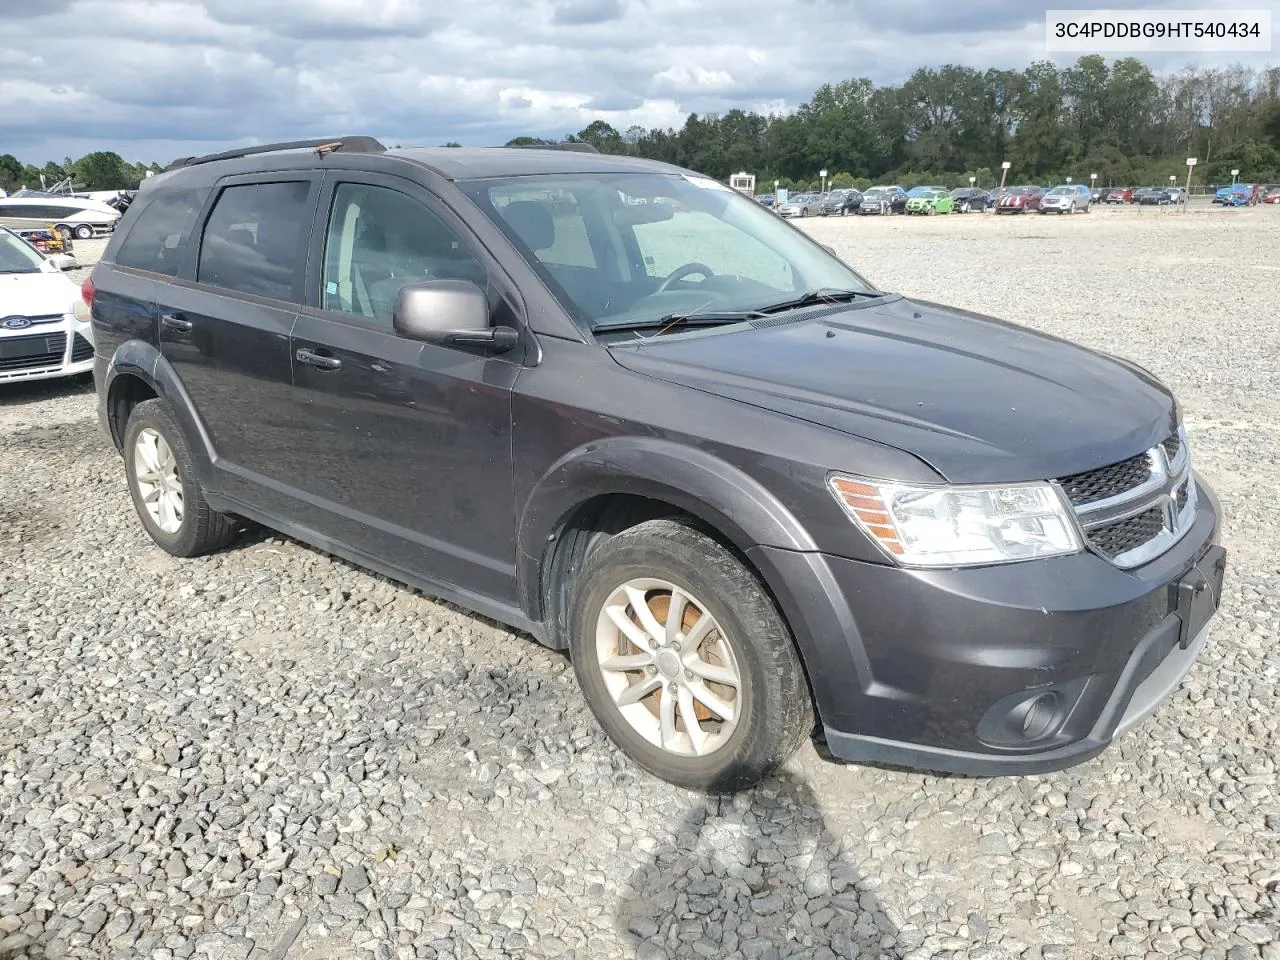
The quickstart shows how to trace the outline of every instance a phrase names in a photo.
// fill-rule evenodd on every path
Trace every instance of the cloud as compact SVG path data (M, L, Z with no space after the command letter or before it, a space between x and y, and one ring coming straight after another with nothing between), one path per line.
M132 160L158 161L255 142L360 133L403 144L498 144L518 135L564 136L600 118L618 127L679 126L690 111L704 114L738 108L780 113L796 108L821 84L864 75L879 83L899 83L919 66L956 62L978 67L1016 67L1044 57L1043 6L1027 6L1024 0L974 0L959 8L948 0L905 0L890 7L874 0L529 0L519 3L476 0L447 7L411 0L44 0L6 10L0 32L0 149L34 163L109 148ZM1237 57L1184 55L1151 60L1167 69L1195 63L1232 62ZM1051 0L1050 4L1096 5L1096 0ZM1237 58L1255 67L1269 59L1259 56ZM1237 0L1195 0L1201 6Z
M556 5L552 18L554 24L566 26L598 24L618 19L623 16L624 9L621 0L567 0Z

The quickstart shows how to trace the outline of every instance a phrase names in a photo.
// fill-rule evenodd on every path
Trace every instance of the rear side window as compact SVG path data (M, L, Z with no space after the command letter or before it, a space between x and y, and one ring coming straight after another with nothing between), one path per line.
M307 203L311 183L301 181L230 186L222 191L206 224L201 245L197 281L249 294L283 300L294 299L295 275L301 264L301 246L310 224L310 209Z
M181 191L159 195L144 208L122 243L115 258L118 265L174 276L178 273L186 244L196 219L209 193L207 189Z

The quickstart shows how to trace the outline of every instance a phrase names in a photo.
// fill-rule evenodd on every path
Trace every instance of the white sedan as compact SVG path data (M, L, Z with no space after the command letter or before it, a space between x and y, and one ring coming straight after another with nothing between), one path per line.
M81 292L62 272L63 266L74 265L74 260L57 256L47 257L9 230L0 227L0 384L12 381L54 378L92 372L94 351L91 326L74 311Z

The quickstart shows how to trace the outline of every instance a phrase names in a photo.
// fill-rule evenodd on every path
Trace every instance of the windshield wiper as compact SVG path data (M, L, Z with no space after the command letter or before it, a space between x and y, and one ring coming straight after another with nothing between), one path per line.
M848 302L859 297L876 298L887 296L884 291L826 288L807 292L799 297L758 308L757 312L763 315L772 314L805 307L822 304Z
M653 319L633 320L598 324L593 327L593 332L625 330L667 329L683 325L713 326L746 321L763 317L763 313L757 310L744 311L696 312L673 313Z

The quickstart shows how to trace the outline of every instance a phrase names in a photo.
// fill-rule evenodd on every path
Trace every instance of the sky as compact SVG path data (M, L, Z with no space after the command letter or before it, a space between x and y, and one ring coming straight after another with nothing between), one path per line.
M390 145L496 145L518 135L564 136L599 118L619 128L680 126L689 112L706 113L738 108L779 112L796 108L821 84L863 75L878 83L900 83L918 66L1020 67L1046 57L1067 65L1079 54L1045 54L1044 8L1102 6L1102 2L1001 0L479 0L104 0L0 0L0 151L37 164L106 148L130 161L159 162L248 143L369 133ZM1279 38L1270 54L1164 54L1144 58L1158 71L1239 62L1259 67L1280 61ZM1198 0L1169 6L1273 9L1273 23L1280 29L1277 0ZM1126 0L1125 7L1155 7L1151 0Z

